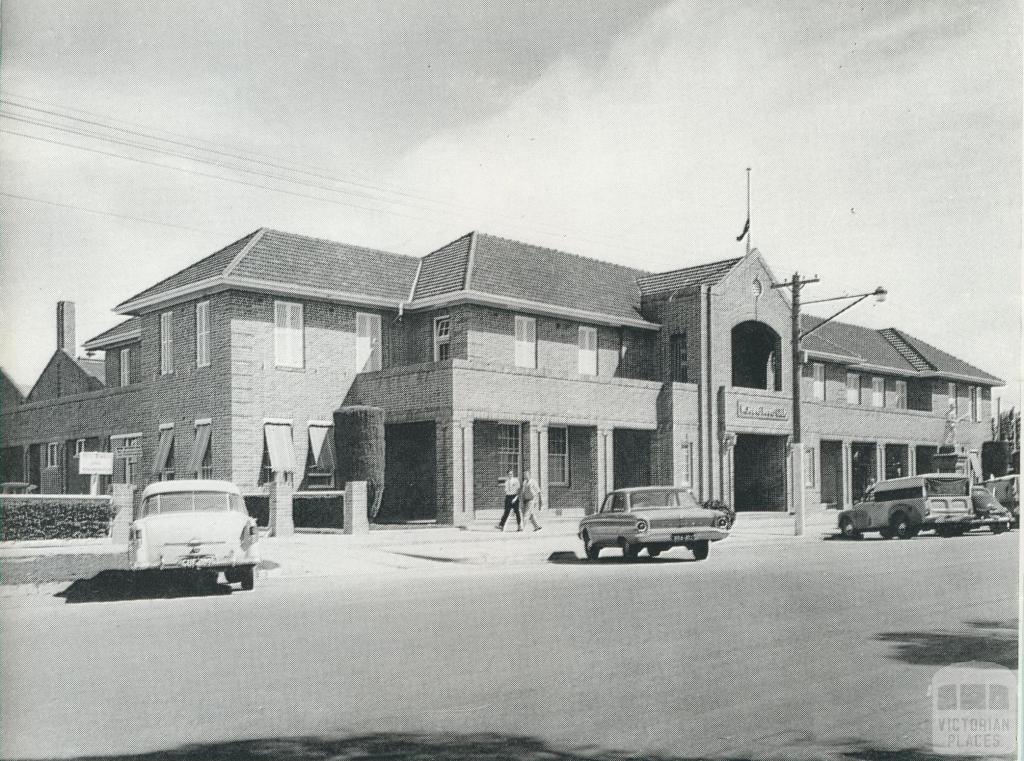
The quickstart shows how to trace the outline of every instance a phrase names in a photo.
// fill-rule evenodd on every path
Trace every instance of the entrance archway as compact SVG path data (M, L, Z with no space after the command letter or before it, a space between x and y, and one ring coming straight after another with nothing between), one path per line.
M732 386L737 387L773 390L781 390L781 338L770 326L758 321L745 321L734 326L731 332Z

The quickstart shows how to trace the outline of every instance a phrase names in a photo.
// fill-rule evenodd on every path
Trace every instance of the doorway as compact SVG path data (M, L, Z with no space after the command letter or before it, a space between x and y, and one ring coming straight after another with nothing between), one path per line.
M734 462L734 480L735 510L740 511L787 511L787 482L786 437L776 435L738 434L733 452Z
M840 508L843 503L843 480L842 441L829 441L821 440L820 445L821 502L825 504L830 508Z
M873 443L852 443L851 448L851 496L854 502L861 501L867 490L877 479L877 446Z
M385 485L381 508L374 522L387 524L437 520L436 479L436 445L435 422L423 422L385 425Z

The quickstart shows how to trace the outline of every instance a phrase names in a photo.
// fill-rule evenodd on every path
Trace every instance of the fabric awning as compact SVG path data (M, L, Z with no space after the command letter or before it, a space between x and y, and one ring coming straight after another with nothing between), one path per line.
M207 424L196 426L196 436L186 473L199 473L208 450L211 434L211 426Z
M275 424L267 423L264 427L266 451L269 455L271 469L276 472L287 473L294 473L296 469L294 452L292 443L291 426L284 424Z
M312 464L315 469L322 472L333 472L335 465L335 451L333 437L333 428L328 426L311 425L309 429Z
M174 432L173 428L167 428L161 430L156 456L153 461L152 474L157 475L168 468L168 463L174 440Z

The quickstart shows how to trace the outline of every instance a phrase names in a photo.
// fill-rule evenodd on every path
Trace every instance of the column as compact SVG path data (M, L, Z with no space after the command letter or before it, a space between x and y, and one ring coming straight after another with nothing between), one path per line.
M877 473L876 483L885 479L885 451L884 444L880 443L876 443L876 475Z
M596 485L597 507L603 504L606 493L605 459L604 454L604 433L602 429L595 429L593 439L594 454L596 465Z
M603 501L604 496L614 489L614 441L612 428L599 427L597 433L599 464L599 502Z
M475 513L474 500L475 485L474 466L474 422L472 418L460 421L462 432L462 452L463 462L462 473L463 477L462 508L463 522L459 525L468 525L474 518Z
M907 443L907 476L917 476L916 455L916 445L912 443Z
M528 424L529 446L529 470L534 478L540 480L541 476L540 469L540 433L539 424L531 420Z
M461 521L465 513L464 497L465 479L464 469L465 465L463 449L464 443L464 427L461 421L453 419L451 427L451 463L452 525L463 525Z
M841 508L852 506L852 455L850 442L844 440L842 443L842 470L841 474L842 484L842 501Z
M538 426L539 442L539 472L538 477L541 489L541 497L543 509L549 509L550 505L549 498L549 463L548 459L549 439L549 429L547 424L542 424Z
M269 536L280 537L292 536L294 532L293 511L293 486L284 473L274 471L274 480L269 485ZM346 498L346 520L348 517L349 504ZM365 519L365 493L363 514Z

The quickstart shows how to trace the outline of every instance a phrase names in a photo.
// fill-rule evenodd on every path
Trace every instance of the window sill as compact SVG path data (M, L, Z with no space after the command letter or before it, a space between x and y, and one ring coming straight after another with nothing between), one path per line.
M280 371L292 373L306 373L306 367L295 367L275 365L273 369L277 371Z

